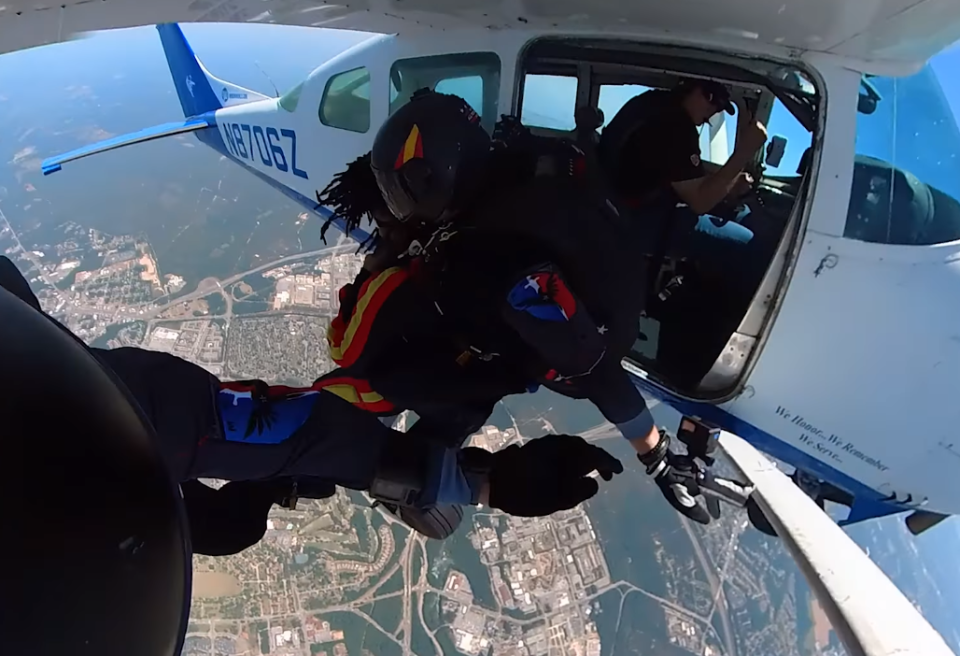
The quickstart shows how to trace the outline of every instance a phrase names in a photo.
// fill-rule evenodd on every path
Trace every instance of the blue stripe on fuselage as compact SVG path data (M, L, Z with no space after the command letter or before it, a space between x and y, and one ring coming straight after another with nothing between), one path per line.
M720 426L725 430L739 436L766 454L795 466L854 495L855 501L848 518L838 523L844 525L915 509L900 503L885 500L887 496L774 436L741 419L714 404L680 399L649 381L631 374L634 384L642 391L657 398L685 415L696 416Z
M246 162L236 157L226 146L216 120L215 114L211 112L197 117L209 121L212 127L194 133L199 141L225 156L279 191L292 200L325 219L333 217L333 223L340 231L345 231L345 222L326 207L318 204L316 200L307 197L270 176L251 166ZM357 227L349 235L360 243L369 238L369 233Z

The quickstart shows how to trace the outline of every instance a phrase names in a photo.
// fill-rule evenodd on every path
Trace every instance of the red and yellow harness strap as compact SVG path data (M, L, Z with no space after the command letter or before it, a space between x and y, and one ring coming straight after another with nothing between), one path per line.
M409 276L407 271L399 267L391 267L369 278L361 286L353 311L347 319L340 314L331 322L327 335L331 356L335 363L342 367L349 367L355 363L365 347L378 313L387 299Z
M373 390L368 382L364 380L347 376L336 376L317 380L311 388L318 390L322 390L333 393L357 407L371 413L391 413L395 410L395 406Z

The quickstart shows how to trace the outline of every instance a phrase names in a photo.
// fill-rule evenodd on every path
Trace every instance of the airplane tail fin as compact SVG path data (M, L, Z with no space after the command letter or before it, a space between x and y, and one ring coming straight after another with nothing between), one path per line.
M210 74L196 56L177 23L156 25L158 30L168 65L185 117L191 118L226 107L266 99L266 96L222 80Z

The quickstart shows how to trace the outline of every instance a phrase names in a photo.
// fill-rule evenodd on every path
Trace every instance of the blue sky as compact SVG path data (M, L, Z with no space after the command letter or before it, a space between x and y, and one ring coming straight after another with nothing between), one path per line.
M233 24L190 23L182 26L183 32L207 68L215 75L272 96L275 91L267 75L282 93L302 80L320 64L370 35L357 32L298 27ZM86 72L93 68L111 72L167 70L159 38L153 25L136 28L99 32L74 41L7 54L0 57L0 88L15 88L15 82L30 83L30 87L45 84L47 76L70 76L74 65ZM141 84L169 84L169 73L164 78L126 81L133 94Z

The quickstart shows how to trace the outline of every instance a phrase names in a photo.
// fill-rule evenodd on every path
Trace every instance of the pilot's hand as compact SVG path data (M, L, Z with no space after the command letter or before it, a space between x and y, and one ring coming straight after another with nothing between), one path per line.
M567 435L555 435L532 440L522 446L512 445L493 454L489 480L489 505L510 514L520 516L546 516L558 511L572 508L594 496L600 490L597 481L587 475L596 470L606 482L624 470L620 461L603 449L587 442L579 436Z
M765 126L760 122L752 119L738 131L734 150L743 156L752 157L765 144L767 137L767 132Z
M744 171L739 174L731 188L728 197L735 199L739 198L747 193L752 189L754 182L754 177L748 172Z
M698 469L696 462L689 456L667 451L661 465L652 470L648 469L654 476L654 481L660 489L662 494L674 509L690 519L701 524L710 524L710 516L706 509L697 502L700 491L696 476Z
M754 118L753 113L749 110L747 102L744 96L739 95L731 99L737 110L737 131L738 133L744 129L746 125L750 123Z

